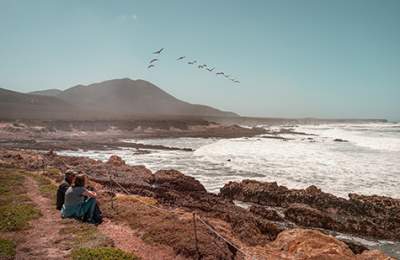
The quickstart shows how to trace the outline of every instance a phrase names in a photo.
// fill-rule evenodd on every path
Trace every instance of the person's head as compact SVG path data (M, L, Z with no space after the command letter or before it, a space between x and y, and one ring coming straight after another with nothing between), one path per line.
M69 169L65 172L65 180L70 184L72 184L76 176L76 174L73 170Z
M75 177L74 186L77 187L86 187L87 183L87 176L84 174L79 174Z

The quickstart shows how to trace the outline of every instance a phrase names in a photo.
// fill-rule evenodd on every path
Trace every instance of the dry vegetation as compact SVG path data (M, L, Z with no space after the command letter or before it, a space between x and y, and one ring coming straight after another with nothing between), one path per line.
M26 187L24 181L28 178L32 178L37 183L37 187L40 195L54 203L57 186L53 179L59 179L60 173L55 170L48 171L44 174L37 172L31 172L10 168L0 168L0 259L14 259L18 252L18 247L29 250L30 244L25 245L26 240L23 230L33 230L42 227L29 225L31 221L42 217L39 207L30 199L27 188L32 189L36 187ZM70 219L61 220L61 225L53 227L59 229L57 239L52 242L54 246L70 252L68 258L77 259L139 259L132 254L113 248L114 244L112 240L98 231L96 226L80 222Z

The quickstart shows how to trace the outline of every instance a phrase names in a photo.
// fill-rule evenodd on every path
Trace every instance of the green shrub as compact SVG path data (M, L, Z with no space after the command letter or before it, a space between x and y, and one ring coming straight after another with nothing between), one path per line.
M43 174L46 176L52 179L57 182L60 182L62 180L63 176L62 172L58 169L56 168L50 167L48 168L47 168L45 173Z
M95 260L99 259L108 260L134 260L138 259L137 257L131 254L125 252L119 249L107 247L101 247L97 248L81 248L73 251L72 254L72 259L77 260Z
M39 190L43 196L50 199L55 201L56 194L57 190L57 187L51 180L44 176L37 174L32 174L32 176L36 181L39 187Z
M8 205L0 207L0 231L15 231L24 229L29 227L29 221L33 219L37 218L41 215L39 210L30 204L19 204L17 205Z
M15 242L10 240L4 239L0 239L0 259L14 259L16 252L16 246Z
M67 219L63 220L64 227L60 229L59 233L62 235L70 234L74 235L73 239L69 243L71 247L75 249L82 248L95 248L113 246L113 240L112 240L100 232L98 230L95 225L80 222L75 220Z
M35 207L32 202L26 194L26 189L23 184L24 180L24 175L20 170L14 169L8 169L0 168L0 231L12 231L21 230L29 227L29 221L40 216L40 210Z

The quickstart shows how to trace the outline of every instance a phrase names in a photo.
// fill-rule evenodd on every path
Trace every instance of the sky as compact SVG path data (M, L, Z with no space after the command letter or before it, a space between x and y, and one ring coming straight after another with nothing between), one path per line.
M313 0L254 0L250 1L240 0L161 0L155 1L115 0L60 1L54 0L0 0L0 87L22 92L53 88L65 89L78 84L89 84L115 78L145 79L178 98L192 103L205 104L247 116L287 117L360 118L385 118L400 121L400 0L337 0L333 1ZM208 65L233 76L242 83L236 84L217 75L187 64L189 58ZM155 68L147 69L148 61L155 57L152 52L165 47ZM181 62L175 61L178 56L187 56L188 60Z

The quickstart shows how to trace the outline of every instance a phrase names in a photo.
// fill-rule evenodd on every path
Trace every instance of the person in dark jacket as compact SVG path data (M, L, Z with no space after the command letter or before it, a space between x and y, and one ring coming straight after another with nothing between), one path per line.
M65 200L65 194L69 187L72 186L73 183L76 176L76 173L72 170L67 170L65 173L65 177L63 181L59 186L57 192L57 199L56 206L57 210L61 210Z
M61 216L64 218L74 218L86 222L98 225L102 223L102 214L96 200L97 195L96 192L87 189L88 185L88 177L84 174L80 174L75 177L74 185L68 188L65 194L65 201L61 211Z

